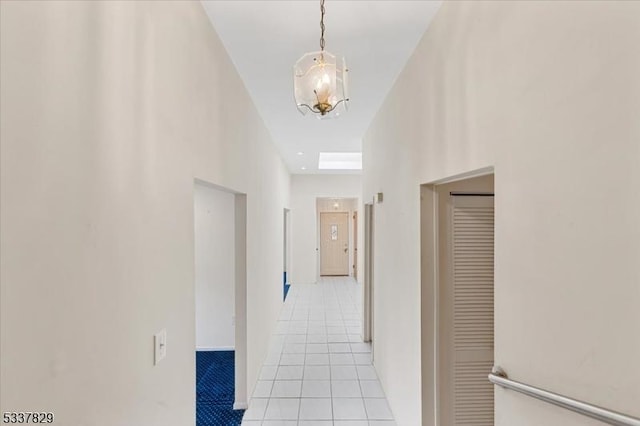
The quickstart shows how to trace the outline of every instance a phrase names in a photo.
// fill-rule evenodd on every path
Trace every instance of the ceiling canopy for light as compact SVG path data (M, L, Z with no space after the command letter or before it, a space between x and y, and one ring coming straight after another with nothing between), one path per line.
M309 112L314 113L320 119L337 117L348 108L347 80L348 72L344 58L338 58L324 49L325 45L324 34L325 30L324 19L325 11L324 0L320 0L321 18L320 24L321 32L320 45L321 51L306 53L294 64L294 95L298 109L304 116Z

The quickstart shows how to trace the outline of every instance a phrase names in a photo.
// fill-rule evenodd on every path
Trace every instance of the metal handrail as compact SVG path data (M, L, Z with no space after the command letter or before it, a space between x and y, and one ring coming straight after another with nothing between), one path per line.
M505 372L499 367L494 367L488 377L490 382L508 389L514 390L529 396L558 406L612 425L619 426L640 426L640 419L616 412L584 402L519 382L509 379Z

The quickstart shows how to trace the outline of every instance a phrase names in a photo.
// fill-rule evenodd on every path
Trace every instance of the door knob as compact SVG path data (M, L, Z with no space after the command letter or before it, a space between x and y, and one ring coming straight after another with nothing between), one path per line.
M348 252L348 248L345 248L344 251L345 253Z

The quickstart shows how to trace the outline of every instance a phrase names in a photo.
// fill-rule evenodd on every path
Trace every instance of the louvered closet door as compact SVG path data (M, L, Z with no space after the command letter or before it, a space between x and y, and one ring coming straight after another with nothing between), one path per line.
M453 333L452 338L453 360L453 417L455 425L492 426L494 422L494 388L486 378L493 366L494 340L494 196L457 196L453 195L452 199L451 218L451 275L453 287Z

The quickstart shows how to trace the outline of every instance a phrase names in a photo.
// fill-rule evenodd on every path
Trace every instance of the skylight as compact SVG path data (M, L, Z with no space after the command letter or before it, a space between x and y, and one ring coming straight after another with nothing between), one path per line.
M362 170L362 152L320 152L319 157L318 168L321 170Z

